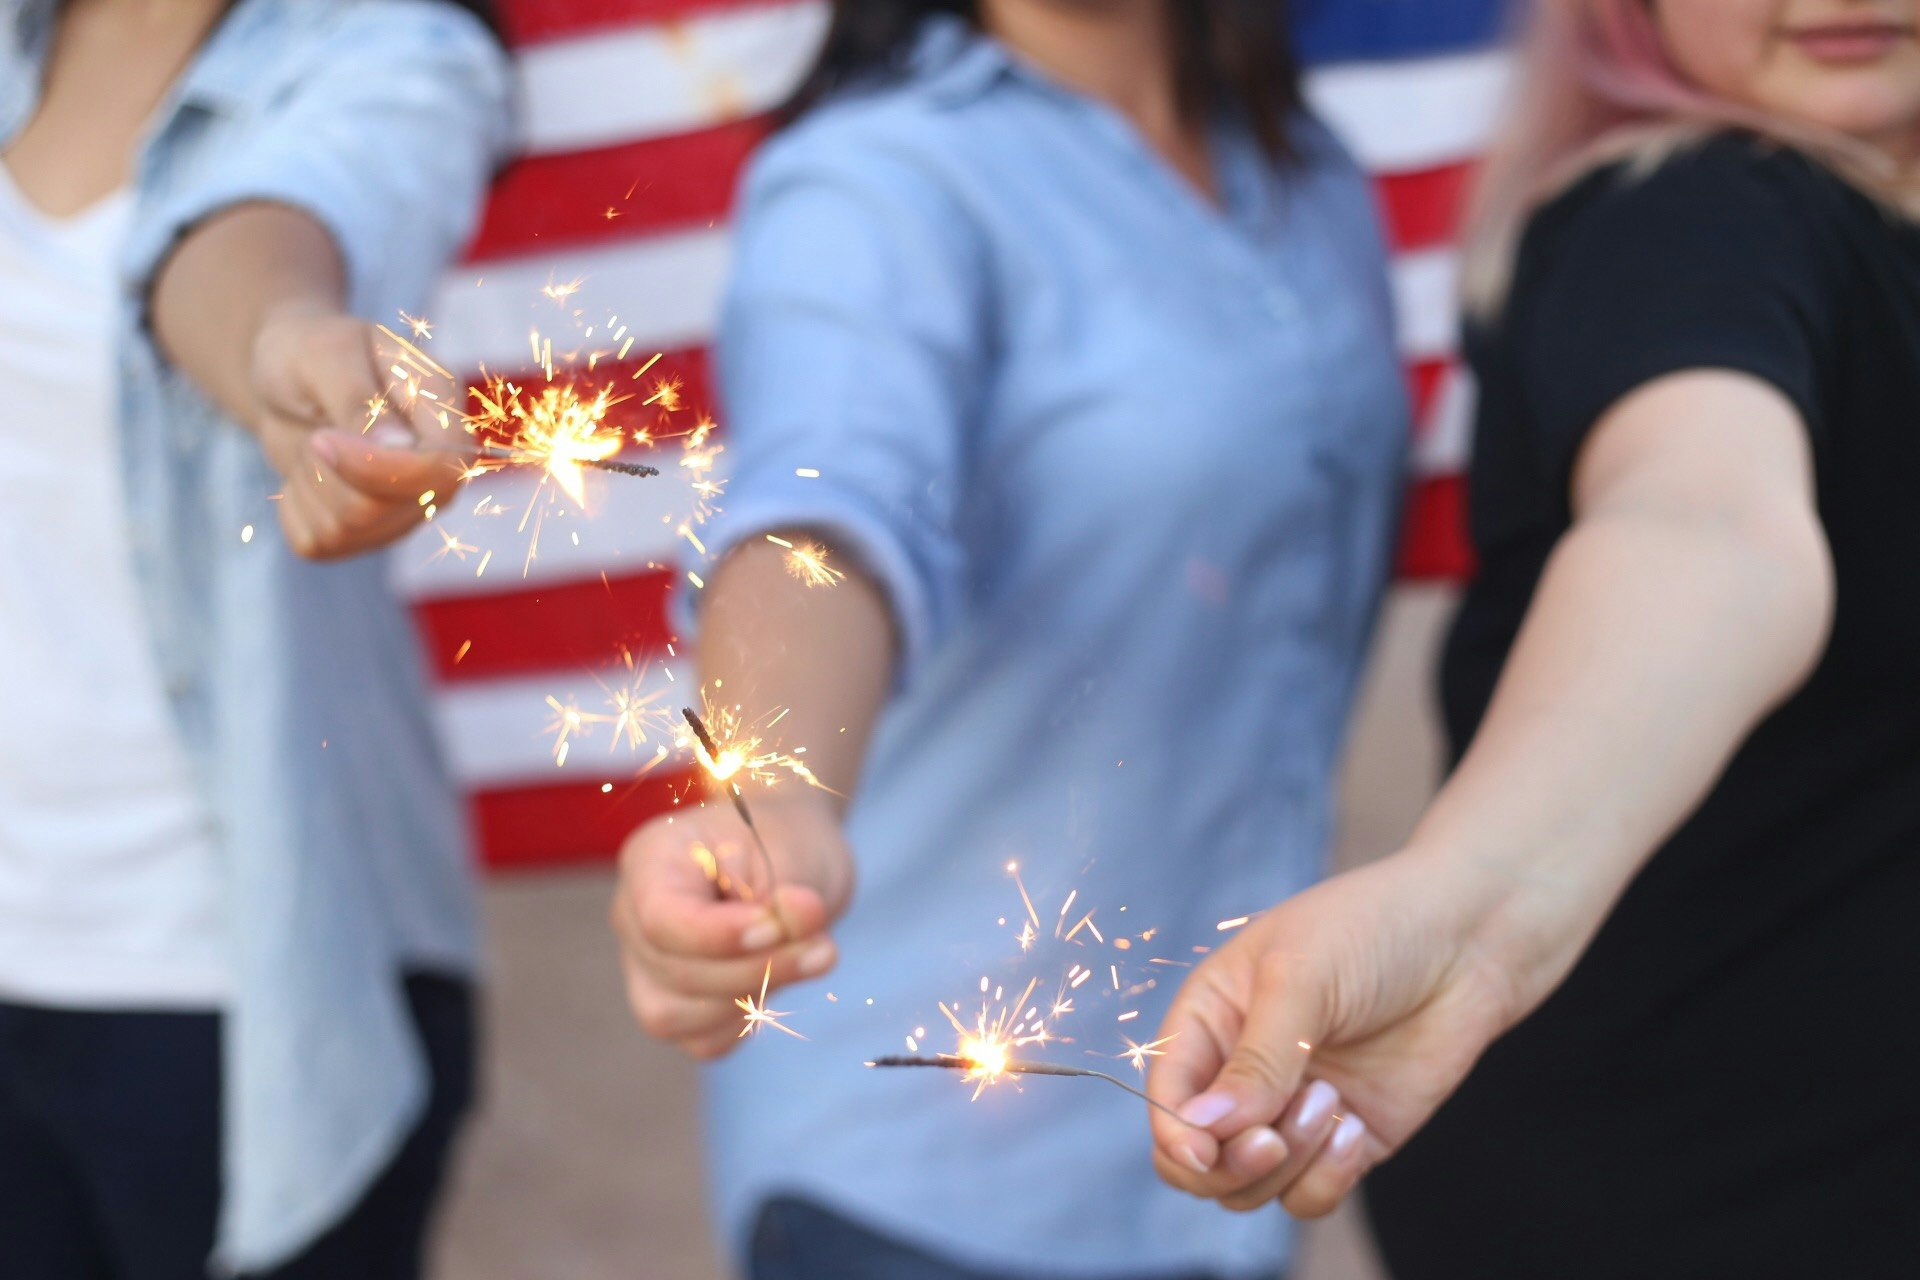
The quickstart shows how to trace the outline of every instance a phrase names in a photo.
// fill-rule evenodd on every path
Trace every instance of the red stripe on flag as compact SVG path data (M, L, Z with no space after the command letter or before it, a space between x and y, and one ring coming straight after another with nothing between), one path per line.
M1451 359L1440 358L1416 362L1406 366L1416 435L1431 421L1431 413L1444 380L1453 363Z
M1391 245L1398 251L1408 252L1438 247L1454 241L1461 223L1461 217L1476 167L1475 162L1464 162L1421 171L1380 175L1376 180L1376 188Z
M723 10L769 6L768 0L504 0L500 5L500 23L510 45L522 45L582 36L648 22L671 22Z
M644 821L675 806L698 785L691 771L674 769L638 778L611 779L477 792L471 797L470 810L484 866L493 871L533 870L611 860L627 835Z
M543 671L594 669L616 662L624 650L640 658L659 652L673 640L666 607L673 574L662 570L469 596L446 597L415 602L414 611L438 679L445 684Z
M587 151L520 158L496 180L480 229L466 252L470 262L547 250L620 241L667 230L712 224L728 217L740 169L767 129L766 119L757 117L702 130Z
M1473 575L1474 560L1467 534L1466 481L1464 475L1452 474L1425 478L1411 488L1404 511L1398 573L1403 579L1464 581Z

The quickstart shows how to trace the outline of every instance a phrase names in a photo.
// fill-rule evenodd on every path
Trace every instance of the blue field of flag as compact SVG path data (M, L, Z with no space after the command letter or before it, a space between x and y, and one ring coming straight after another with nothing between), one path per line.
M1507 30L1511 0L1293 0L1291 7L1296 46L1305 65L1417 57L1472 50L1494 45Z

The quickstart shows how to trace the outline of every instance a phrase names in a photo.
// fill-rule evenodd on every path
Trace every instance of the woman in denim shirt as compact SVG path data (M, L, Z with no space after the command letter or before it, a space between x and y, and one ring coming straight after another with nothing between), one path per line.
M750 847L729 807L683 808L634 836L617 907L635 1013L649 1030L719 1064L708 1079L713 1186L726 1237L758 1280L974 1280L1050 1276L1239 1280L1274 1276L1289 1256L1283 1217L1234 1218L1157 1184L1133 1103L1113 1090L1002 1089L979 1099L935 1073L874 1073L860 1064L922 1025L938 1049L953 1045L935 1001L975 1000L984 974L1011 998L1038 976L1049 1007L1071 962L1095 973L1042 1054L1100 1066L1160 1014L1171 968L1264 893L1310 885L1328 848L1333 762L1389 559L1407 417L1369 184L1299 104L1277 3L843 2L796 119L760 153L747 180L718 355L735 473L699 572L700 675L752 719L790 708L773 732L839 796L789 785L754 800L783 877L778 911L715 897L693 854ZM757 995L768 965L806 1045L776 1035L742 1042L736 996ZM820 541L848 579L822 591L796 582L769 536ZM1014 937L1027 916L1004 864L1014 860L1045 916L1073 892L1093 931L1040 924L1030 953ZM1275 1135L1234 1148L1235 1166L1264 1175L1281 1157Z
M475 14L430 0L13 0L0 6L0 364L10 395L0 415L0 1235L0 1267L11 1280L255 1275L385 1277L416 1273L427 1211L468 1089L473 921L459 810L428 731L415 643L374 550L416 525L427 489L446 501L462 473L461 433L375 406L389 361L370 322L417 309L467 232L506 131L504 55Z

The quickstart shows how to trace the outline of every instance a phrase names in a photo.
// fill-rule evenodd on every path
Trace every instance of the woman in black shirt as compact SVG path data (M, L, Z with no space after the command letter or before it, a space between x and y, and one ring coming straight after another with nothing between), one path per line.
M1459 764L1404 851L1269 910L1194 973L1160 1034L1178 1033L1150 1079L1154 1095L1205 1129L1155 1117L1158 1165L1171 1182L1241 1209L1277 1198L1297 1214L1325 1213L1370 1169L1368 1200L1387 1262L1399 1280L1920 1276L1920 519L1920 243L1911 178L1920 148L1920 5L1911 0L1544 0L1528 68L1533 93L1490 171L1468 283L1479 305L1469 353L1483 394L1470 493L1480 567L1446 649L1441 691Z

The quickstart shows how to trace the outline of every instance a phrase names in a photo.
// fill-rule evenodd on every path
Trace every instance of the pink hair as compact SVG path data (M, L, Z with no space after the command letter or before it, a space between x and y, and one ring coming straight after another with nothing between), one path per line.
M1715 96L1691 82L1668 55L1649 0L1536 0L1521 53L1517 91L1508 109L1506 127L1488 156L1470 211L1464 290L1470 309L1484 314L1496 310L1503 298L1526 217L1539 203L1598 165L1627 158L1650 170L1680 146L1718 128L1737 127L1805 148L1854 173L1870 163L1849 140Z

